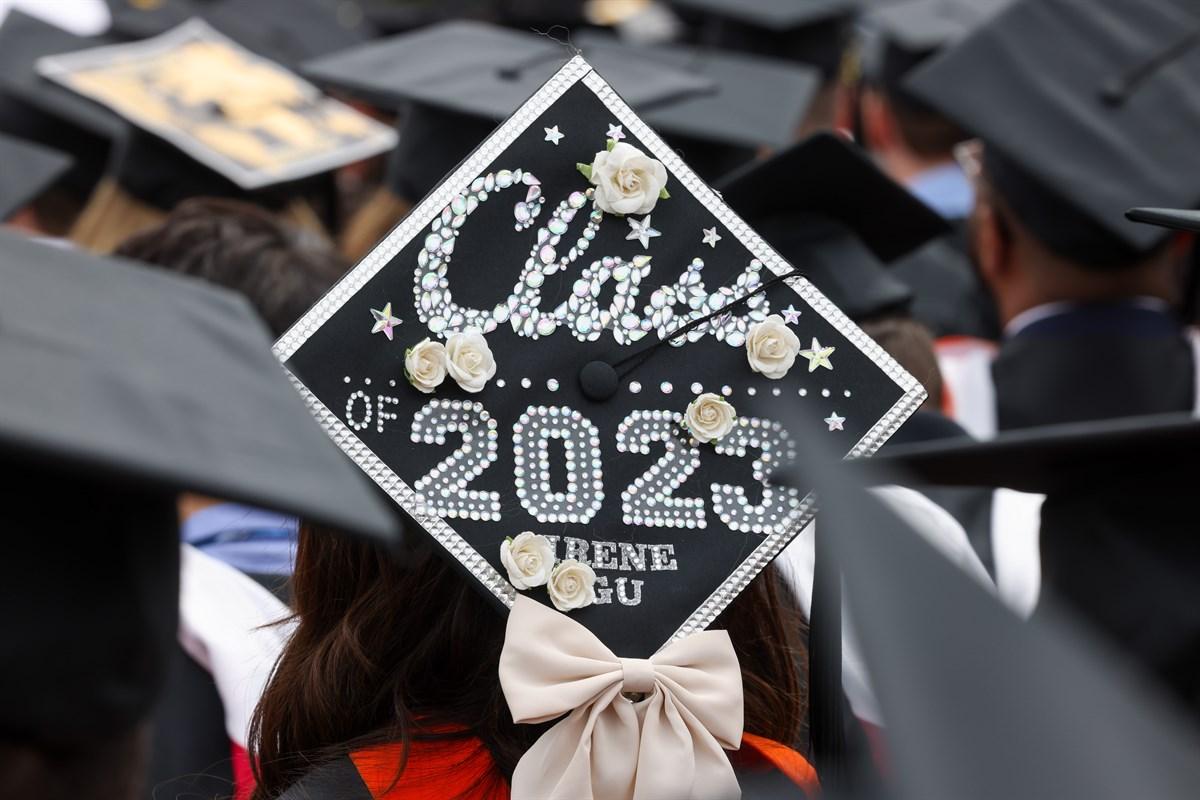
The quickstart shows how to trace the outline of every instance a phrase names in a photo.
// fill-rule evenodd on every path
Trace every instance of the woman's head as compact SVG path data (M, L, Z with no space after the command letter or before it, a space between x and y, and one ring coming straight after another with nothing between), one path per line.
M298 627L257 710L251 737L259 772L260 798L274 797L319 762L363 745L452 735L450 730L482 740L506 779L518 760L547 727L514 724L499 685L498 666L506 619L430 542L418 548L403 567L383 548L326 531L305 528L301 535L292 587ZM726 611L714 626L728 629L742 664L746 730L789 744L800 744L807 715L803 618L790 592L770 567Z
M127 239L116 249L115 254L166 268L171 271L196 277L245 294L276 336L282 335L293 322L329 289L347 267L327 240L315 233L284 221L273 213L241 201L197 197L180 203L162 222Z

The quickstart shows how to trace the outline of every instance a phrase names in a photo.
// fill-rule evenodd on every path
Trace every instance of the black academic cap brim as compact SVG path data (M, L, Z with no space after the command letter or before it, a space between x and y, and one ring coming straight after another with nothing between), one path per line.
M1029 492L1048 494L1118 483L1133 489L1140 481L1163 485L1190 481L1196 453L1200 451L1200 421L1184 413L1065 424L1002 433L990 441L932 442L893 447L863 466L867 468L892 467L903 480L942 486L1000 487Z
M52 185L72 166L72 160L70 156L36 144L0 134L0 164L5 165L0 173L0 222L7 218Z
M477 22L456 20L354 47L304 63L300 71L318 85L350 93L381 108L400 109L413 102L456 113L466 114L497 122L506 118L551 77L570 56L562 45L545 37ZM714 89L714 81L703 75L640 60L632 61L614 53L602 53L592 64L635 110Z
M879 32L889 44L911 53L931 52L958 42L1015 0L903 0L879 5L866 13L864 23Z
M930 240L949 231L944 220L880 170L860 149L840 136L829 133L819 133L767 159L749 165L719 181L717 186L726 202L744 218L751 222L771 216L793 213L819 214L848 226L885 264L908 253Z
M1131 221L1169 229L1193 232L1200 232L1200 211L1186 209L1134 208L1126 212L1126 218Z
M213 0L157 0L153 2L138 2L134 0L106 0L109 7L111 18L110 33L122 39L139 39L152 37L163 33L213 5Z
M125 481L167 492L192 491L266 507L388 541L397 539L397 524L391 512L321 430L273 357L266 328L241 296L188 279L3 233L0 241L0 374L9 375L0 409L0 459L16 464L36 460L81 480L96 478Z
M590 62L599 63L616 58L662 64L670 68L692 72L713 80L713 89L651 106L642 112L643 119L662 134L688 137L699 141L750 148L787 146L794 140L821 82L819 71L798 63L706 48L660 45L648 48L625 44L611 36L583 31L573 40Z
M1134 797L1190 798L1200 778L1197 734L1113 654L1052 610L1031 621L1021 621L975 581L943 557L865 491L852 470L841 467L817 436L799 448L800 469L821 498L821 527L843 573L855 630L887 724L885 731L899 795L909 800L998 800L1079 797L1118 800ZM799 406L779 404L779 419L801 415Z
M1200 152L1193 144L1200 131L1200 85L1194 78L1200 67L1200 50L1190 38L1200 23L1194 5L1170 0L1144 0L1135 4L1108 0L1049 0L1013 4L957 45L922 64L904 82L904 90L974 134L1069 207L1078 210L1119 243L1136 252L1145 251L1165 238L1161 229L1128 225L1123 215L1133 197L1165 207L1190 207L1200 201ZM1049 241L1063 238L1045 219L1022 219ZM1171 124L1163 123L1168 108Z
M783 34L805 26L816 24L834 18L849 16L856 12L861 4L861 0L673 0L673 5L681 8L735 21Z

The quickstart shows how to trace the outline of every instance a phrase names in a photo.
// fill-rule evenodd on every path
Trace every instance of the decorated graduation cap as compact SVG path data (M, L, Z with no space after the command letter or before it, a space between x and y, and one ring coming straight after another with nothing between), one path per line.
M329 433L501 610L510 609L508 643L519 644L511 629L533 626L610 658L632 659L627 691L652 691L654 670L695 646L727 652L705 629L805 525L813 512L804 489L781 490L766 483L770 469L793 458L802 435L827 438L843 453L872 453L926 397L921 386L802 277L803 265L788 265L691 170L584 59L574 57L533 94L277 343L276 352ZM740 700L718 690L718 733L694 731L711 766L740 718ZM764 401L811 405L821 422L792 434L759 409ZM510 684L505 690L516 720L553 719L587 700L537 711L520 700L530 696ZM557 772L528 766L513 780L537 797ZM517 664L553 662L526 651L501 660L501 677L524 674ZM718 658L718 685L736 691L727 659ZM621 713L598 699L597 713ZM527 643L550 646L539 633Z
M240 47L202 21L195 18L153 39L40 58L36 67L42 75L109 108L141 128L171 143L196 161L247 191L304 178L389 149L395 142L394 132L320 92L283 68Z
M55 183L70 167L72 163L70 156L36 144L0 134L0 163L4 164L4 170L0 177L0 222L9 217Z
M178 529L175 495L190 490L290 513L392 543L399 534L394 513L316 425L272 356L267 331L242 297L197 282L0 232L0 371L9 376L0 395L0 461L5 465L6 551L0 563L0 602L5 607L11 656L0 663L0 729L6 739L64 746L94 740L128 728L145 715L157 692L176 636Z
M701 43L779 57L792 58L817 67L827 77L835 76L840 63L849 28L864 2L860 0L673 0L672 5L697 23L697 37Z
M888 483L904 480L900 473L881 467L901 461L882 456L868 464L837 464L837 454L815 442L798 457L803 471L816 481L822 507L820 530L845 575L846 598L862 653L887 725L881 732L889 751L889 797L918 799L1045 797L1189 797L1200 777L1197 731L1140 674L1060 608L1042 609L1033 620L1021 620L863 490L862 465ZM1151 435L1148 445L1134 449L1133 424L1109 442L1125 442L1109 452L1115 463L1138 448L1139 466L1166 454L1164 465L1192 459L1200 424L1176 420L1162 424L1163 439ZM947 456L943 476L968 468L988 470L1006 446L984 442L970 461ZM1057 444L1033 445L1034 434L1027 435L1022 467L1042 472L1041 457L1063 445L1073 435L1064 431ZM1097 439L1089 452L1080 451L1074 465L1082 465L1107 447Z
M852 319L861 320L894 311L904 311L912 298L911 289L888 273L886 264L908 253L947 230L941 218L876 167L856 146L839 136L823 132L723 179L719 185L725 201L752 225L786 260L802 267L808 280Z
M1167 0L1131 4L1106 0L1052 0L1013 4L954 48L919 67L904 84L909 92L984 140L983 168L987 178L1021 223L1059 255L1096 268L1118 267L1133 262L1163 240L1166 234L1154 228L1128 225L1122 216L1132 197L1154 205L1188 207L1200 202L1200 155L1190 143L1200 131L1200 86L1192 79L1200 65L1200 48L1195 47L1193 34L1200 22L1195 7ZM1163 109L1171 109L1169 125L1163 124Z

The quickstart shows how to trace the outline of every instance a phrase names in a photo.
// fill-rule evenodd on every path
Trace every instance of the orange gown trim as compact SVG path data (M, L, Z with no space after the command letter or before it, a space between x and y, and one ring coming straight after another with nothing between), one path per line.
M401 744L385 744L357 751L350 756L361 778L374 800L505 800L509 798L508 784L496 770L491 755L478 739L467 737L459 740L437 741L416 741L411 744L405 769L398 779L397 768L401 754ZM802 789L807 797L817 797L819 790L819 782L815 770L801 754L773 740L747 733L743 735L742 749L729 754L739 772L767 769L777 770Z

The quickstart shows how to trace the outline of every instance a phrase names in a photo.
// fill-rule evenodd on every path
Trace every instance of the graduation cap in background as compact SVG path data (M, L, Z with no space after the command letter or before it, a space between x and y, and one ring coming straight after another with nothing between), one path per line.
M1051 0L1011 5L961 43L917 68L904 83L908 92L985 141L983 173L1022 224L1057 254L1094 268L1120 267L1136 261L1166 237L1160 229L1128 225L1122 217L1132 198L1167 207L1190 207L1200 202L1200 155L1191 144L1200 134L1200 85L1193 79L1200 67L1200 47L1193 46L1200 19L1195 8L1169 0L1149 0L1135 4L1106 0Z
M1041 509L1041 557L1045 594L1070 605L1159 678L1200 719L1200 599L1195 578L1200 561L1193 534L1194 521L1188 501L1194 492L1193 465L1200 446L1200 423L1186 413L1061 425L1005 433L987 442L913 444L887 448L873 464L891 467L897 481L930 485L999 487L1047 495ZM992 534L1003 537L1005 529L1001 519Z
M846 594L858 639L884 715L893 797L930 800L1086 797L1090 798L1191 797L1200 778L1197 732L1112 651L1088 635L1060 611L1044 612L1032 621L1021 621L965 573L950 563L865 491L860 466L868 466L876 480L893 481L880 463L840 465L824 441L811 440L797 459L803 485L816 485L823 511L817 540L824 539L830 558L821 565L833 576L844 572ZM792 426L804 426L803 408L792 406L777 413ZM993 449L971 463L985 469L999 451ZM840 792L823 773L822 783L834 797L854 796ZM1033 452L1023 466L1039 463Z
M697 29L696 38L701 44L796 60L817 67L828 80L837 74L851 26L865 0L672 0L672 5L685 19L693 22Z
M712 181L753 160L762 150L784 148L794 142L821 83L820 75L815 69L788 61L688 45L637 46L623 43L609 35L583 31L572 39L587 60L602 65L614 60L662 65L712 79L711 89L662 103L652 103L642 109L635 105L645 121L661 133L700 176ZM613 84L622 92L620 83Z
M199 492L289 513L389 542L398 539L398 519L317 426L272 357L267 331L242 297L195 281L0 232L0 371L9 377L0 393L0 460L5 466L6 549L0 572L10 657L0 660L0 728L7 739L70 745L110 735L141 719L152 703L176 637L178 528L174 496L183 491Z
M864 78L894 91L902 91L901 81L909 71L930 56L957 43L1013 2L1013 0L901 0L877 5L865 12L859 22L859 62Z
M725 201L764 236L787 260L801 269L809 280L856 322L893 311L903 311L913 296L910 288L889 274L886 265L948 230L943 220L884 173L854 145L836 134L821 133L723 179L718 185Z
M625 657L647 657L674 638L704 628L802 528L810 514L802 491L775 492L762 485L767 465L788 460L795 446L754 404L775 395L818 407L824 419L810 435L830 438L842 452L873 452L926 397L920 385L801 277L784 282L791 268L722 202L585 60L575 57L531 96L278 342L276 350L319 418L339 443L503 610L518 596L500 559L504 539L527 530L556 538L557 557L587 562L597 573L596 602L571 614L608 646ZM427 374L415 361L408 367L429 379L421 391L406 378L407 351L427 339L458 353L466 331L482 331L474 344L480 381ZM770 379L750 368L745 344L751 327L770 315L799 339L797 360L782 378ZM738 424L713 444L698 444L680 427L688 404L707 391L735 406ZM610 158L643 168L643 197L616 214L604 164ZM535 589L528 596L548 604L546 591Z
M70 168L72 161L70 156L33 143L0 134L0 163L5 164L0 176L0 223L11 216L51 186Z
M1169 229L1193 232L1200 232L1200 211L1184 209L1144 208L1135 208L1126 212L1126 218L1131 221Z
M378 32L355 0L160 0L148 3L141 0L108 0L113 16L111 33L119 38L138 40L160 35L196 16L247 48L292 69L305 60L373 38Z
M111 148L126 135L131 127L113 113L37 75L34 64L42 56L110 43L115 40L105 36L87 37L75 36L49 23L14 10L7 15L0 26L0 131L29 141L33 141L74 156L75 165L64 178L64 184L81 200L87 197L109 165Z

